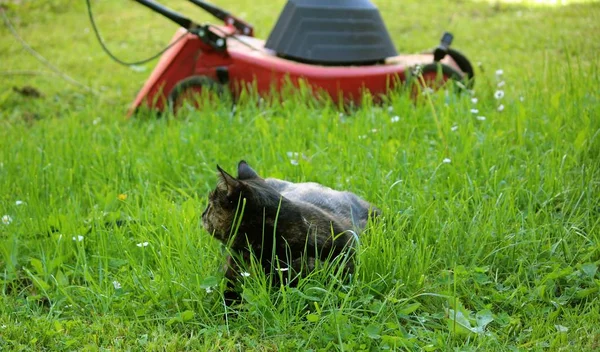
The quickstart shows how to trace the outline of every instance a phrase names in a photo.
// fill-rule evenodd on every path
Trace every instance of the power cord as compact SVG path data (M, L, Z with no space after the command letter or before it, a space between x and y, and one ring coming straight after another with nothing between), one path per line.
M87 9L90 21L95 34L102 48L108 55L112 59L118 63L122 65L129 66L142 65L156 59L176 44L186 36L187 32L182 35L173 42L156 54L146 59L138 61L132 62L127 62L122 60L118 58L108 49L103 40L96 25L93 15L90 0L86 0Z
M0 5L0 14L5 24L11 33L14 37L22 46L26 50L32 55L39 61L47 67L54 73L70 83L78 86L95 95L99 95L99 93L92 88L86 85L81 83L73 78L62 71L29 45L19 34L16 29L12 24L5 12L5 9ZM30 71L23 71L26 72L32 72Z

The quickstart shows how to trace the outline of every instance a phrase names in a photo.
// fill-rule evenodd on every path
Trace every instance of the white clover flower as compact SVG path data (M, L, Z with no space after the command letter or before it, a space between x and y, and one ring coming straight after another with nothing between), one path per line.
M497 111L501 112L502 111L504 110L504 106L505 105L501 104L497 107Z
M240 275L244 277L249 277L250 275L250 273L246 272L241 272Z
M213 291L211 287L209 286L205 288L206 293L212 293Z
M455 132L456 131L457 131L459 127L458 125L455 125L451 127L451 131Z
M474 108L469 111L473 114L478 114L479 112L479 110Z
M494 95L495 98L498 99L502 99L504 96L504 91L502 90L497 90Z
M497 87L499 88L504 86L505 85L505 81L500 81L499 83L498 81Z
M17 200L15 203L16 206L19 206L24 204L26 203L20 200Z
M474 97L471 99L471 101L474 105L475 104L478 102L478 98Z
M9 225L13 220L11 216L9 215L3 215L1 219L3 224L5 225Z
M399 116L394 116L389 120L393 123L399 122L400 118Z
M444 158L442 162L445 163L451 163L451 159L447 158Z
M477 118L476 116L477 120L481 121L485 121L486 119L486 117L484 116L477 116Z
M116 291L117 290L122 288L122 287L120 283L116 280L115 279L112 283Z
M147 247L149 244L149 242L140 242L142 243L138 243L135 245L141 248L142 247Z
M84 240L84 236L80 235L76 236L73 236L72 239L74 241L80 242Z
M502 76L504 72L503 71L502 69L499 69L495 71L497 77L498 76Z

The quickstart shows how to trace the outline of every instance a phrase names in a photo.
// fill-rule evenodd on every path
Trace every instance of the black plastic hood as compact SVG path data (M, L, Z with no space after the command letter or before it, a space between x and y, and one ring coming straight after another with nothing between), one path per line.
M266 42L265 47L276 52L279 56L302 62L327 65L358 65L371 64L383 61L387 57L396 56L397 52L383 22L377 7L368 0L289 0L283 10L275 26Z

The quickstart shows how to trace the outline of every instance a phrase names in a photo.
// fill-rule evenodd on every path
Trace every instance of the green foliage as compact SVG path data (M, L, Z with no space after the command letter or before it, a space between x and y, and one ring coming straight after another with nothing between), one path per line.
M465 2L442 5L407 1L378 3L401 52L421 50L423 42L434 44L443 29L457 33L455 45L476 62L481 60L474 96L440 92L425 97L424 104L415 104L402 92L395 92L383 106L367 105L341 113L336 107L311 100L303 93L289 93L283 103L246 98L233 112L225 105L202 111L185 109L177 117L124 119L126 107L152 67L143 72L113 66L88 32L81 2L60 1L52 4L11 2L7 12L27 40L58 65L101 93L93 97L55 78L5 75L0 83L0 319L0 350L250 350L372 351L387 350L596 350L600 344L599 315L600 123L600 74L593 35L600 29L587 13L598 14L598 4L553 8ZM248 277L239 277L244 303L228 309L222 304L224 251L201 227L200 216L206 204L206 194L214 185L216 163L229 170L244 158L261 174L296 181L315 181L356 192L383 208L384 216L362 236L357 271L350 283L339 281L335 272L322 267L294 287L268 288L267 279L251 266ZM117 48L118 54L142 57L164 44L172 34L161 19L132 3L93 2L105 38ZM0 41L1 70L39 70L38 64L13 42ZM257 7L240 0L235 8L257 24L264 38L279 6ZM37 99L18 95L11 86L33 85L45 95ZM442 8L457 19L444 29L431 18ZM5 27L0 29L3 39L10 36Z

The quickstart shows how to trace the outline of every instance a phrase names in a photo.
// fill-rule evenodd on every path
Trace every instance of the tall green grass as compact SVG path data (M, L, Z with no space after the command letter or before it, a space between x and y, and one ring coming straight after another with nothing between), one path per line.
M471 96L440 92L430 96L431 104L414 105L405 94L397 93L384 106L367 106L347 113L292 96L282 104L265 102L240 104L234 113L224 105L209 111L184 110L177 118L123 120L119 112L85 101L80 108L32 124L2 120L0 183L2 211L13 221L0 227L2 272L1 345L8 349L39 348L68 349L86 344L109 348L236 349L306 349L375 350L387 348L445 349L449 347L496 349L558 347L593 349L598 337L598 211L599 96L587 88L599 84L598 67L583 71L548 63L545 73L516 91L506 81L504 98L497 100L489 87L478 90L476 104ZM224 255L218 243L202 230L199 220L209 191L215 184L216 163L231 171L239 159L245 159L262 175L297 181L314 181L358 193L381 207L385 215L362 236L357 274L348 286L327 279L327 271L317 272L295 288L268 289L263 277L243 278L244 305L227 310L221 296L221 271ZM491 88L496 75L487 74Z

